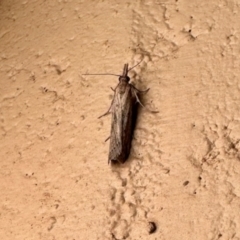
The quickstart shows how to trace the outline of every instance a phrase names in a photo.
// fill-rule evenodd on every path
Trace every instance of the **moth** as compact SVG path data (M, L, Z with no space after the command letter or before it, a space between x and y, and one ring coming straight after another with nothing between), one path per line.
M111 127L111 132L110 136L107 140L110 138L110 145L109 150L108 163L124 163L128 158L130 153L131 147L132 138L135 125L137 110L137 103L144 107L140 101L138 95L140 93L145 93L149 91L149 89L142 91L139 90L130 83L130 79L128 75L129 71L141 63L140 61L138 64L133 67L129 69L128 64L124 64L123 71L122 75L108 74L84 74L87 75L112 75L119 76L119 82L116 88L111 90L115 91L114 92L114 96L111 103L110 107L107 112L100 116L100 118L110 113L112 114Z

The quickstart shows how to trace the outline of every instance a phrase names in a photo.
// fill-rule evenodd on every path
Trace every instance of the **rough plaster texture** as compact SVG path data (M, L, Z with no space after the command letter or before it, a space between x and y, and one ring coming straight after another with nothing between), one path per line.
M240 240L240 101L240 44L240 5L238 0L193 0L106 1L68 0L49 1L39 0L0 0L0 132L0 239L5 240L83 240L87 239L170 240L218 240ZM97 118L107 110L113 96L110 87L116 86L118 80L113 76L82 76L83 73L122 73L123 63L136 64L142 57L144 62L130 74L138 89L151 88L141 99L150 108L159 110L159 114L152 114L140 108L130 157L123 166L110 167L107 163L109 142L103 142L109 135L111 117ZM156 222L157 231L149 236L149 221Z

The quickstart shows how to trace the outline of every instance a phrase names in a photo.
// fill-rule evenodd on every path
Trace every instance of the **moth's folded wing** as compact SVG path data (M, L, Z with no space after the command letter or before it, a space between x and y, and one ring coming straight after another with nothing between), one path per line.
M110 142L109 157L109 161L119 161L120 157L121 159L122 151L122 135L123 131L122 126L122 111L120 95L115 95L114 104L114 110L112 113L111 131Z

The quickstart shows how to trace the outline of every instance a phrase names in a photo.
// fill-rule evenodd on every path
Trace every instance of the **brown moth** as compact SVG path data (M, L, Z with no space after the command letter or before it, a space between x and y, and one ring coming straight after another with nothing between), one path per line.
M119 82L117 86L114 90L114 96L110 107L108 111L99 117L100 118L112 112L111 130L110 139L110 146L108 159L108 163L124 163L128 159L130 152L133 133L135 125L137 107L137 103L143 106L138 97L138 93L146 93L149 89L141 91L136 88L130 83L129 84L130 79L128 76L128 72L139 64L140 62L129 70L128 68L128 64L124 64L123 72L122 75L117 75L115 76L119 76ZM87 75L96 75L94 74L84 74ZM104 74L107 75L114 75L116 74Z

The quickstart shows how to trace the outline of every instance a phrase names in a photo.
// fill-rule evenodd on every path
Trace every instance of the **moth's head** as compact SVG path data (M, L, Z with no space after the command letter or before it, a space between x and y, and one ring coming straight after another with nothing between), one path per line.
M127 76L120 76L119 79L119 81L123 81L128 82L130 81L130 78Z
M123 73L119 78L119 81L123 81L128 82L130 81L130 78L128 76L128 70L129 72L128 68L128 64L124 64Z

